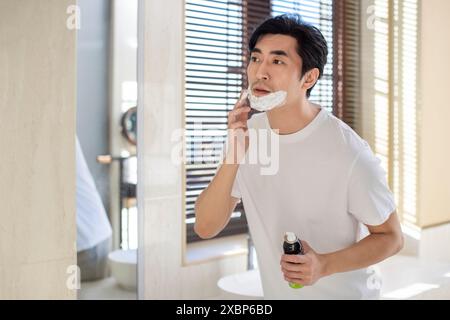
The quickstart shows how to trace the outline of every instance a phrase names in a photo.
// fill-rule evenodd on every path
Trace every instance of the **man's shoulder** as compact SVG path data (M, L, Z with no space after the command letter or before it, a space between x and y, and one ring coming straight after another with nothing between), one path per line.
M346 123L340 119L329 113L326 129L327 133L327 137L338 150L340 154L344 154L352 158L357 157L360 152L365 149L370 148L369 144L352 128Z

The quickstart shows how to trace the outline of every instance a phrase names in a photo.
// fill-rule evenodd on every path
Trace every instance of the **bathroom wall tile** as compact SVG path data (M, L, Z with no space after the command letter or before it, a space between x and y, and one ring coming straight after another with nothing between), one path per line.
M170 157L163 155L156 155L154 156L148 155L142 158L144 163L141 169L139 179L138 188L142 188L146 190L145 195L146 199L158 198L179 195L182 188L182 166L172 163Z
M177 299L181 297L181 291L177 289L181 282L181 275L180 271L182 254L182 228L181 205L181 197L177 196L167 198L145 201L144 226L144 245L140 247L144 252L144 274L143 279L145 286L145 299Z
M2 207L0 211L0 289L3 299L41 297L63 298L74 297L62 288L65 278L62 265L75 264L76 251L75 198L75 153L76 59L76 30L67 29L67 8L75 2L68 0L57 0L37 1L0 1L0 80L0 110L2 121L0 128L0 202Z
M75 299L77 294L77 283L76 278L71 278L75 271L69 266L73 266L74 262L73 258L66 259L26 264L23 263L15 265L9 264L6 267L0 266L0 276L9 277L12 281L5 282L3 286L0 286L0 299Z

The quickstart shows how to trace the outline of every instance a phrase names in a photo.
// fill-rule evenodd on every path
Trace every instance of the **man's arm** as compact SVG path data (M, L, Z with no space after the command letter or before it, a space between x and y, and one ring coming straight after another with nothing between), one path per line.
M247 126L248 114L251 109L246 105L246 101L241 98L236 104L234 108L228 115L228 149L225 156L224 162L220 167L213 179L206 189L202 191L195 203L195 221L194 230L201 238L208 239L217 235L228 223L235 207L239 200L231 196L232 188L236 178L240 162L247 152L249 140Z
M233 211L239 200L231 196L232 187L235 180L238 168L238 165L228 164L223 164L220 168L208 187L201 193L196 202L195 207L196 220L194 227L195 232L203 239L208 239L217 235L227 225Z
M379 226L367 226L371 234L359 242L348 248L337 252L323 255L325 267L324 272L325 276L331 274L355 270L367 267L382 261L399 252L403 247L403 236L397 214L395 211L386 222Z
M347 272L367 267L382 261L399 252L403 246L403 236L397 214L395 211L386 222L379 226L367 226L369 230L370 235L350 247L336 252L325 254L317 254L307 243L302 241L305 248L305 255L300 256L283 255L280 263L286 280L303 285L312 285L321 278L336 273Z

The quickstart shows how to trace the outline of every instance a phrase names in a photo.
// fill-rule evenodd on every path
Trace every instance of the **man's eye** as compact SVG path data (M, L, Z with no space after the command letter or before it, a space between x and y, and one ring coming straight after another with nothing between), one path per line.
M284 63L283 61L276 59L272 62L275 64L279 64L280 65Z
M256 57L253 56L250 58L252 62L257 62L260 60Z

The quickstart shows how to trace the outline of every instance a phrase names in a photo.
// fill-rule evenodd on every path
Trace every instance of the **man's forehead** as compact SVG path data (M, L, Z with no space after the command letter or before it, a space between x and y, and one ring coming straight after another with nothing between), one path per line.
M290 36L278 34L267 34L259 38L256 44L255 48L259 49L263 53L268 53L275 50L280 50L288 52L296 51L297 42L296 39Z

